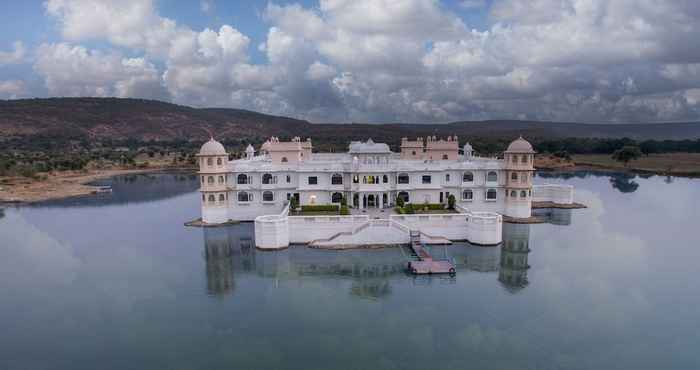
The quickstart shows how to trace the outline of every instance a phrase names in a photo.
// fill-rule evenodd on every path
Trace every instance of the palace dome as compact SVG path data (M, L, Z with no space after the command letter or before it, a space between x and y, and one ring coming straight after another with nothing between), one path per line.
M534 151L532 145L526 140L521 136L510 144L505 152L526 153L534 153Z
M201 155L227 155L226 151L223 145L219 142L212 138L204 144L202 146L199 153Z

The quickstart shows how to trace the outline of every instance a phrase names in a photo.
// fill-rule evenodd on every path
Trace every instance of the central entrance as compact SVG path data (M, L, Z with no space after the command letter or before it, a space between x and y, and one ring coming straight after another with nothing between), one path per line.
M378 206L374 194L371 194L367 195L367 206L373 208Z

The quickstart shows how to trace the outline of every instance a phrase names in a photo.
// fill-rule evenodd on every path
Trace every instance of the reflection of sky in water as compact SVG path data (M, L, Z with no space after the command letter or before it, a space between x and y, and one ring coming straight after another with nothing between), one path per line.
M407 276L403 271L403 253L399 248L336 252L295 247L279 252L255 251L251 223L220 229L184 228L182 222L198 217L198 195L185 189L165 197L139 197L139 187L156 194L147 182L137 182L126 190L136 198L121 195L99 208L90 203L54 203L51 207L9 208L0 222L0 368L105 369L288 369L428 369L524 369L693 368L700 360L695 347L699 340L697 258L698 180L676 179L669 185L663 177L633 178L639 187L633 192L619 192L607 176L545 180L574 184L577 199L591 207L584 210L549 212L550 225L506 225L503 246L486 248L463 245L431 248L434 255L451 257L459 267L456 278ZM158 180L169 186L167 176Z

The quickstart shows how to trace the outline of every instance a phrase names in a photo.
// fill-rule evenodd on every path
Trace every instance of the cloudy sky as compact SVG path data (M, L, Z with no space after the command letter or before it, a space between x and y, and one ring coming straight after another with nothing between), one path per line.
M55 96L109 96L151 98L200 107L235 107L302 118L317 122L443 122L456 120L517 119L600 122L654 122L700 120L700 7L697 0L307 0L300 1L160 0L27 0L1 2L0 16L0 99Z

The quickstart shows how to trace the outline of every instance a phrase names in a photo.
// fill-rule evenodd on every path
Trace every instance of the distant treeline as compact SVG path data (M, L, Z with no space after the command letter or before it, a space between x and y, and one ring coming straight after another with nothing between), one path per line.
M616 139L582 138L568 138L562 139L546 140L535 142L534 146L537 151L541 153L556 153L565 151L571 154L611 154L624 146L638 146L643 154L666 153L681 152L696 153L700 153L700 139L692 140L654 140L636 141L628 138Z

